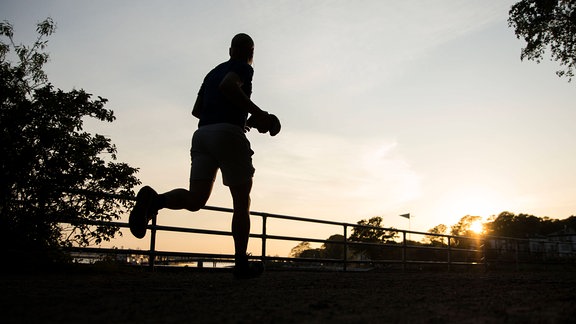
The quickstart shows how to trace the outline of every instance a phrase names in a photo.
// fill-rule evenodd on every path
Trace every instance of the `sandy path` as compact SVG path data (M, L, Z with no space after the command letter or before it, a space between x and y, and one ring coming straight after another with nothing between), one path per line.
M558 323L568 322L576 318L576 276L575 272L503 273L354 273L268 271L261 278L243 281L234 280L228 272L132 272L120 272L32 275L1 274L0 281L2 311L0 317L1 323L169 323L173 322L190 323L394 323L448 322L457 323Z

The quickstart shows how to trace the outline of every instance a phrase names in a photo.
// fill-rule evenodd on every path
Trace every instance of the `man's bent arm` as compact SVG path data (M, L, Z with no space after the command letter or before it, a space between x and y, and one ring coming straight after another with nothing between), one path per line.
M238 74L232 72L228 72L223 79L219 86L220 91L239 108L244 110L248 112L252 115L257 115L268 114L251 101L249 97L242 91L241 87L243 83Z

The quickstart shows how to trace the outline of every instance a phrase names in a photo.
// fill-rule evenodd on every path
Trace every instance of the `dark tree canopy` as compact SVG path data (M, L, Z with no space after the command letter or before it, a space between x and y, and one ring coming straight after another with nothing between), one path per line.
M466 215L461 218L456 224L452 225L450 229L450 233L451 235L462 236L472 236L474 235L472 227L472 224L478 221L481 221L482 217L478 216Z
M328 241L321 246L324 252L324 257L328 259L343 259L345 255L345 247L342 243L347 239L343 235L335 234L330 236L327 240Z
M576 67L576 0L523 0L513 5L509 13L508 23L515 30L515 34L526 42L526 46L522 50L521 59L525 58L539 63L542 59L546 51L549 50L552 59L559 62L563 69L556 72L559 77L567 77L569 82L574 75L574 70Z
M438 246L442 246L448 243L446 238L441 236L436 236L439 235L446 235L448 230L447 226L443 224L440 224L428 230L428 233L432 234L425 237L425 241L427 241L431 245Z
M352 232L349 238L352 242L372 243L369 245L364 245L354 246L352 249L356 251L365 253L371 260L380 260L385 259L389 256L390 250L384 248L385 244L395 244L394 240L397 236L397 232L393 229L389 230L382 227L383 218L379 216L376 216L366 220L357 221L358 226L353 227Z
M297 258L302 256L301 255L306 251L312 249L310 243L311 242L304 241L302 242L301 242L293 248L291 250L289 254L289 257Z
M542 237L565 230L569 228L576 229L576 217L572 216L564 220L551 219L547 217L539 217L522 213L517 215L509 212L502 212L491 221L486 224L487 234L491 235L520 238L537 237Z
M353 253L357 252L364 253L369 257L375 260L383 259L388 253L381 248L387 243L395 244L394 240L397 236L397 231L393 229L387 229L382 227L382 217L377 216L369 219L365 219L357 222L357 226L352 227L352 232L347 241L359 243L357 242L369 243L365 245L359 244L353 247L349 247L348 251ZM344 244L346 237L340 234L335 234L330 236L320 248L312 249L310 243L305 241L300 243L291 250L290 257L304 258L343 259L347 252Z
M384 243L388 241L392 241L397 235L397 231L389 231L382 228L382 223L383 219L379 216L375 216L367 220L362 220L357 222L358 226L353 228L352 233L349 240L363 242L380 243Z
M108 240L118 233L119 227L86 225L82 221L109 221L119 219L125 209L131 207L131 201L99 195L87 194L97 192L127 197L133 196L133 187L141 182L134 176L137 170L124 163L115 162L117 150L109 138L96 134L91 134L83 130L83 122L87 117L111 123L115 118L112 110L105 109L106 99L99 97L93 100L92 95L82 90L63 91L50 84L42 68L49 58L43 51L46 45L44 38L52 34L56 25L48 19L38 24L37 30L39 37L31 47L14 44L12 26L6 22L0 23L0 35L9 42L0 41L0 160L0 241L2 245L38 252L75 244L83 246ZM14 62L10 61L11 50L14 50ZM66 221L71 225L62 225L61 221Z

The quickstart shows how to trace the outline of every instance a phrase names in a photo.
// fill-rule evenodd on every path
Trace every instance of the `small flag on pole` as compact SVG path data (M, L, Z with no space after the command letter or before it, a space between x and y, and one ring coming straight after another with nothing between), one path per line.
M405 218L410 219L410 213L406 213L408 214L402 214L398 216L400 216Z

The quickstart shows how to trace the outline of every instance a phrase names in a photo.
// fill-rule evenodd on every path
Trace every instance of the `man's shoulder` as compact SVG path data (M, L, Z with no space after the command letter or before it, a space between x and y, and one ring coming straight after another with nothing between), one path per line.
M252 76L254 72L254 71L251 65L245 62L244 62L237 60L232 59L227 62L224 62L229 64L228 66L229 70L230 70L243 75L248 75Z
M231 60L226 61L219 64L217 66L212 69L210 73L216 73L224 71L226 72L231 71L233 71L237 73L242 74L248 73L249 74L253 74L253 67L247 63L240 61L231 59Z
M244 81L242 82L251 83L253 77L254 71L251 65L247 64L247 63L235 60L228 60L230 61L223 62L219 64L210 71L206 76L205 80L219 80L225 76L229 72L233 72L237 74Z

